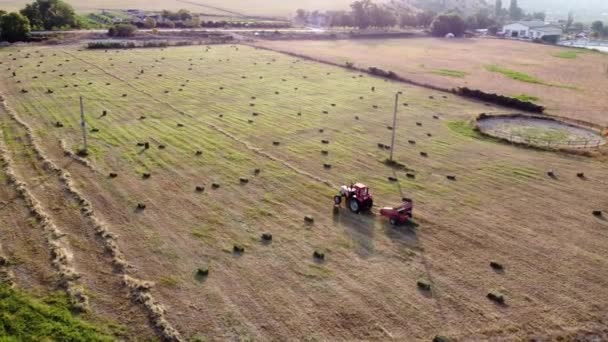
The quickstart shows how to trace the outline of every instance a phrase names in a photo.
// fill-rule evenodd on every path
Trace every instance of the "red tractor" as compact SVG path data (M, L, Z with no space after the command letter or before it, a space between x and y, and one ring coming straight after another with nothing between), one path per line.
M373 198L369 191L369 189L366 185L359 183L349 186L342 186L340 189L340 193L334 197L334 201L336 205L340 205L342 201L343 197L348 208L354 213L357 213L365 211L369 211L373 206Z
M413 201L410 199L404 198L401 206L393 208L389 207L382 208L380 211L381 215L388 218L390 223L394 226L407 223L412 217L413 205Z

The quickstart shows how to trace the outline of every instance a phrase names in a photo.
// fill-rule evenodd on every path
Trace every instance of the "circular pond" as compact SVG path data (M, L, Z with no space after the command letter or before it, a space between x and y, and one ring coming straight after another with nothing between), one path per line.
M603 145L606 141L599 131L593 129L564 122L555 119L535 116L515 115L493 116L482 115L477 121L478 128L485 134L513 142L549 148L594 148Z

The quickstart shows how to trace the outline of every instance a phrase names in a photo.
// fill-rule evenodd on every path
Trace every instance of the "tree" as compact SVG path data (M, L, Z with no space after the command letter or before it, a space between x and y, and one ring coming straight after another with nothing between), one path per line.
M601 21L594 21L592 24L591 28L594 32L598 32L599 33L603 32L604 28L604 23Z
M361 0L353 2L351 5L353 16L355 26L361 29L365 29L371 26L371 18L370 14L373 3L369 0Z
M199 16L192 16L191 18L184 21L184 26L188 28L196 28L201 27L201 20Z
M399 26L403 28L406 27L415 27L418 25L417 16L410 12L405 12L401 14L399 18Z
M426 27L430 26L433 21L437 15L438 14L432 11L422 11L424 12L420 12L416 15L418 24L420 26Z
M31 30L30 25L28 18L18 13L14 12L6 15L3 15L0 19L0 24L1 36L2 40L11 42L22 41L26 40L29 36Z
M524 11L518 6L518 1L516 0L511 0L509 10L509 15L510 19L515 20L521 20L524 15Z
M50 30L64 28L79 28L79 22L72 6L61 0L36 0L36 1L25 6L25 8L21 10L21 14L28 18L32 27L40 29Z
M566 32L570 29L574 21L574 15L572 11L569 11L568 14L567 23L566 21L565 30Z
M503 5L502 0L496 0L495 5L495 12L494 14L496 18L501 17L502 15L503 9Z
M306 10L302 9L298 9L296 12L296 21L301 24L305 24L308 22L308 18L309 14Z
M137 31L137 27L133 25L127 24L117 24L109 29L108 34L109 36L116 37L129 37L134 36Z
M454 13L448 13L437 16L431 25L431 32L434 36L443 37L450 33L454 34L456 36L461 36L464 34L466 27L465 21L458 15Z
M581 32L585 30L585 25L581 22L576 22L573 24L573 28L578 32Z
M536 12L532 14L532 18L536 20L539 20L544 22L546 18L546 13L544 12Z
M157 23L155 19L151 17L147 17L144 21L144 27L148 29L152 29L156 27L157 25Z

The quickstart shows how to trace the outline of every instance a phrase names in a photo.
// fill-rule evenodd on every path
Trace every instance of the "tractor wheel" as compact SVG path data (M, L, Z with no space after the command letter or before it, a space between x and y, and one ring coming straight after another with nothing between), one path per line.
M349 209L354 213L359 213L361 210L361 206L358 200L354 198L351 198L349 201Z
M369 199L371 200L366 201L363 205L363 206L362 210L366 211L370 211L372 209L373 205L373 200Z
M397 219L393 217L392 219L391 217L389 221L391 225L396 226L398 225L398 221Z
M340 205L342 201L342 196L338 195L334 196L334 201L335 205Z

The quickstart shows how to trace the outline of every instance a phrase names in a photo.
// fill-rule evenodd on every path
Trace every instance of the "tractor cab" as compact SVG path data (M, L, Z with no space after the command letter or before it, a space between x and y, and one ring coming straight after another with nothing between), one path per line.
M334 201L336 205L340 205L342 201L342 198L344 198L347 205L350 210L355 213L358 213L362 211L367 211L371 209L373 205L373 199L368 187L360 182L355 184L351 184L351 186L345 186L345 185L340 188L340 193L334 197Z

